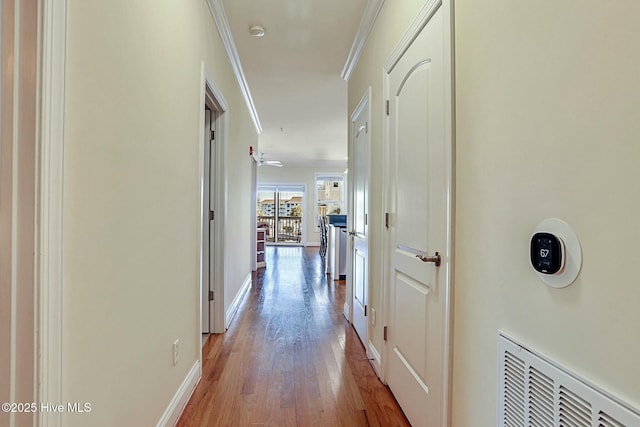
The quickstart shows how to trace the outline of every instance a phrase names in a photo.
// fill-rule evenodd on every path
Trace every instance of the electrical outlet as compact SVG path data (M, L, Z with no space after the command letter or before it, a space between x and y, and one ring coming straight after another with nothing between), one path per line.
M173 364L174 366L178 364L179 360L179 339L176 339L173 344Z
M376 325L376 310L373 308L371 308L370 311L370 317L371 325L372 327Z

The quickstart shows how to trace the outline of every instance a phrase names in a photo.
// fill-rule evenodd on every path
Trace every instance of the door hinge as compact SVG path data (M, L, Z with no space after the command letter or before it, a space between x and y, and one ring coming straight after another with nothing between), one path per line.
M388 327L386 326L384 326L383 331L383 340L386 341L387 341L387 337Z
M214 130L210 130L210 139L211 141L215 140L215 132Z
M364 219L365 225L368 225L368 214L365 213L365 217Z
M385 228L387 229L389 228L390 220L390 215L387 211L387 213L385 213Z
M209 220L212 221L214 220L215 214L214 216L214 211L210 210L209 213Z
M364 308L364 316L367 317L367 305L365 305Z
M390 100L386 100L386 115L389 116L390 114Z
M209 301L213 301L214 299L214 291L209 291L209 295L208 297Z

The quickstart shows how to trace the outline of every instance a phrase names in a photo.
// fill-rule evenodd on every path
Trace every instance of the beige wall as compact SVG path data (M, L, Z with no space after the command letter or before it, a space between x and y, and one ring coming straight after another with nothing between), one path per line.
M280 168L263 166L258 168L258 184L284 183L295 184L306 184L305 204L306 240L307 245L320 245L320 236L319 231L315 226L316 211L315 208L315 173L321 173L342 174L345 168L331 168L321 167L317 168L307 167L284 167ZM346 177L345 175L344 188L346 192ZM345 209L346 207L346 195L345 197Z
M637 282L639 189L640 123L640 44L637 34L640 4L633 0L601 3L595 0L553 3L457 0L456 7L457 194L455 296L454 426L494 426L496 413L497 329L502 329L621 398L640 407L640 345L635 337L640 318L640 288ZM528 238L538 221L557 216L572 225L583 247L583 267L577 282L564 290L547 288L534 274L528 262Z
M629 403L640 407L640 345L635 337L640 314L637 307L640 296L635 270L640 234L637 223L640 195L638 162L640 126L640 43L636 33L640 7L637 1L557 3L456 0L455 5L456 158L455 281L453 427L496 426L497 405L497 337L499 328ZM349 111L353 110L368 85L372 85L372 171L382 168L382 66L424 1L386 2L349 85ZM567 289L550 289L536 277L528 261L529 237L537 223L548 217L559 217L573 226L583 246L583 269L577 281ZM380 232L371 234L372 250L372 307L378 307L381 285L375 266L381 265ZM383 184L380 176L372 173L371 228L380 230ZM380 331L373 329L374 344L381 345Z
M64 179L63 328L63 400L92 403L91 414L64 415L64 426L155 425L199 355L199 266L200 200L201 64L203 59L215 83L229 103L226 150L227 192L230 209L226 249L228 299L232 299L250 270L250 166L246 147L257 144L257 137L205 0L170 2L116 0L110 1L85 0L68 2L67 96ZM180 363L172 367L172 342L180 339Z

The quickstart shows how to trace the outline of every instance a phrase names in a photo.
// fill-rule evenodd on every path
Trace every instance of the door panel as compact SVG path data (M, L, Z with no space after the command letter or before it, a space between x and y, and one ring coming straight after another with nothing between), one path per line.
M412 68L402 81L405 83L396 95L397 138L396 142L397 158L398 165L396 177L397 181L397 228L398 244L419 251L427 251L427 231L428 221L424 221L427 210L429 194L428 179L428 150L426 144L416 144L416 137L428 135L429 125L428 114L425 121L424 111L412 105L416 99L428 100L429 62L417 68Z
M357 332L366 348L366 341L367 337L366 332L366 319L364 315L364 308L367 304L366 273L367 260L366 253L358 248L355 248L353 257L354 261L353 272L354 280L353 284L354 290L353 294L354 302L354 311L357 310L357 312L354 316L354 324Z
M432 262L423 262L418 256L433 256L435 252L446 253L447 218L445 146L443 50L443 22L441 7L405 52L387 77L390 99L389 136L389 186L391 222L389 229L389 248L390 320L388 336L388 384L413 426L440 426L443 420L444 344L445 308L444 293L440 291L447 276Z

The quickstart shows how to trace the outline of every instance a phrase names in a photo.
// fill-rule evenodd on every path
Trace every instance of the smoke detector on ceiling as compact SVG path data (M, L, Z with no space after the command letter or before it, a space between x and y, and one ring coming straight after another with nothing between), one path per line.
M256 26L251 26L249 30L251 35L255 37L263 37L265 34L265 29L264 27L259 25L254 25Z

